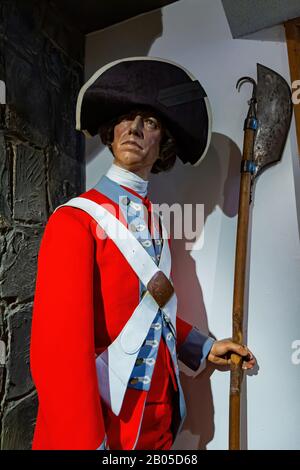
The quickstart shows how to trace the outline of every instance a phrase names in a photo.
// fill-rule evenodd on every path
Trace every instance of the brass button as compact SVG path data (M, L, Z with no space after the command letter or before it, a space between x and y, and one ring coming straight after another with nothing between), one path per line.
M136 363L134 363L138 366L143 364L144 363L144 359L142 358L137 358Z
M129 380L129 383L133 385L137 384L139 382L138 378L133 378Z
M141 382L146 385L146 384L150 383L150 378L149 376L145 376L143 377L135 377L129 380L129 383L133 385L139 383L137 382Z

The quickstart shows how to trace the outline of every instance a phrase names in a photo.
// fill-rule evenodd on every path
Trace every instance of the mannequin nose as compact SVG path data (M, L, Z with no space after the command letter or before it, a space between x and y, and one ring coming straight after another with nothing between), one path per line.
M136 135L141 136L143 135L143 120L141 116L140 115L136 115L134 119L132 121L130 127L130 133L132 133Z

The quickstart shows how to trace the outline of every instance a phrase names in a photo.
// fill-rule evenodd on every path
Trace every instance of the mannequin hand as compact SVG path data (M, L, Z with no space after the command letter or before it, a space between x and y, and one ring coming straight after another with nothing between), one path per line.
M214 342L210 351L207 358L210 362L216 365L228 365L231 363L230 358L231 353L235 353L240 356L244 358L242 365L242 369L252 369L256 363L256 360L251 351L244 345L242 346L234 342L230 339L225 339Z

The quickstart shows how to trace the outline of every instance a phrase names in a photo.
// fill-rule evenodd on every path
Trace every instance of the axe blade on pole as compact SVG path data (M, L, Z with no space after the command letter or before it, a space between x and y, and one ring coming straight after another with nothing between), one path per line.
M249 109L244 126L244 139L241 174L235 264L232 321L233 332L232 337L235 342L243 345L243 328L245 280L249 219L249 208L251 201L251 195L252 185L256 177L264 170L281 159L282 154L289 130L292 113L291 91L286 81L276 72L260 64L257 64L257 84L251 77L242 77L237 84L238 90L245 81L253 84L253 92L249 104ZM229 450L240 450L240 402L242 378L242 358L236 354L231 354L230 393L229 420Z
M270 165L274 164L281 159L289 130L292 114L292 108L291 91L289 86L285 79L275 71L260 64L257 64L257 87L256 91L257 107L257 116L258 126L254 143L253 158L257 166L256 177Z

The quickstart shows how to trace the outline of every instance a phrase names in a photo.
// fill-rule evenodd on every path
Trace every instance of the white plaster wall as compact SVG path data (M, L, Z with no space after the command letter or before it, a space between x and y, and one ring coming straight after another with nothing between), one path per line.
M246 84L238 94L235 89L236 80L243 75L256 76L256 61L274 69L289 80L288 63L283 28L279 26L242 39L232 39L222 5L220 0L182 0L174 4L88 36L86 46L86 78L105 63L122 57L145 55L161 57L177 62L191 71L201 82L210 98L213 112L213 137L208 156L198 168L191 168L178 162L170 173L151 177L151 197L156 202L205 203L204 247L199 250L196 243L192 252L186 252L182 241L173 241L173 269L181 316L204 330L208 329L219 338L231 336L231 316L240 155L243 137L242 129L251 87ZM297 210L299 206L296 196L299 192L300 180L299 161L297 157L294 124L281 162L261 175L256 184L252 220L248 323L248 344L257 357L259 368L258 373L247 377L244 388L242 436L243 448L256 449L300 449L300 406L299 402L300 382L300 366L292 363L292 342L300 339L300 303L299 299L300 259ZM183 367L182 380L188 403L188 415L185 426L175 445L179 449L226 449L228 437L228 408L229 372L212 371L208 366L200 376L194 377ZM91 188L110 165L112 158L106 150L99 153L99 139L95 138L87 144L87 189Z

